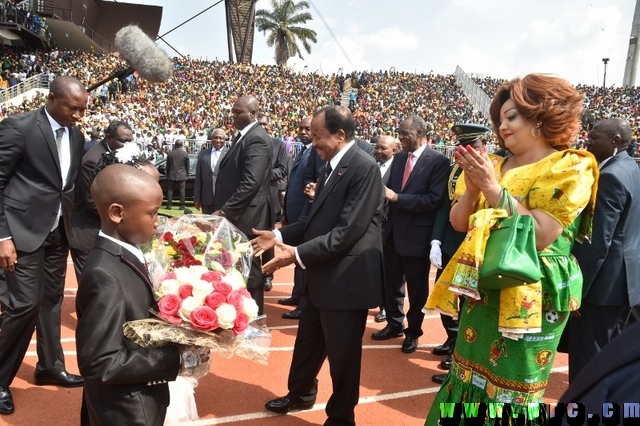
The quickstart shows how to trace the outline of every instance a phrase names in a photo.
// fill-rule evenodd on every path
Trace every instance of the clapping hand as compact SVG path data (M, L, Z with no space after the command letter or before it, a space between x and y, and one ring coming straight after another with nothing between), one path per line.
M274 247L277 243L274 232L265 230L260 230L252 229L253 234L257 237L251 240L250 240L254 253L255 257L261 256L265 252Z
M279 243L276 246L280 249L276 256L266 264L262 268L262 274L273 274L277 270L283 267L293 264L296 260L294 247L287 245Z

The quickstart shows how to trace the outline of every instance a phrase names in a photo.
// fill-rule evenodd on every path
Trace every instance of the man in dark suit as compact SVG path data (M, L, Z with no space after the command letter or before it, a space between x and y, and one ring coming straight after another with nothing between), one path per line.
M271 227L275 227L276 219L280 214L281 208L278 188L281 182L287 182L289 174L289 163L290 157L287 152L285 143L279 139L272 138L272 152L271 171L269 192L272 211L272 222ZM268 135L270 135L270 118L265 114L259 113L257 118L259 123ZM263 274L264 291L270 291L272 287L273 274ZM274 254L274 250L268 250L262 257L262 263L265 264L273 258Z
M82 157L81 167L76 181L73 217L71 237L69 244L75 272L78 283L85 262L93 246L100 227L100 219L90 192L90 185L94 177L96 164L106 152L114 151L122 147L125 143L133 140L132 128L127 123L120 121L112 121L106 129L105 138Z
M397 151L397 145L394 137L387 135L375 135L375 141L374 156L379 166L383 184L387 186L390 174L391 166L394 156ZM374 322L382 322L386 321L386 313L385 313L384 304L379 307L379 312L374 318ZM385 201L383 212L383 225L387 218L389 206L388 205L388 201Z
M388 184L385 190L385 196L389 203L389 210L383 231L386 300L385 305L387 325L381 330L372 334L373 340L384 340L403 336L405 286L402 281L405 277L410 306L406 316L408 325L404 330L405 339L402 345L402 352L411 353L417 349L418 339L422 334L423 308L428 297L429 251L429 244L437 210L446 197L446 187L450 161L446 157L428 147L426 134L427 126L423 119L414 115L401 122L398 131L403 150L395 155Z
M98 174L92 186L95 202L101 217L101 230L83 271L76 300L78 319L76 333L79 368L85 380L83 398L86 408L82 421L95 425L120 425L127 424L162 426L169 401L168 381L175 380L182 365L184 347L169 345L159 348L143 348L124 337L123 328L124 322L150 318L149 309L155 306L151 282L144 263L144 256L138 246L145 243L156 234L158 223L157 211L162 203L162 190L156 181L146 173L128 165L116 164L107 167Z
M447 188L447 198L437 212L433 228L432 238L430 244L431 248L429 256L431 265L437 268L436 281L442 273L444 268L449 262L466 236L466 232L458 232L453 229L449 219L451 204L454 199L456 184L462 172L462 168L455 161L451 166ZM456 146L470 146L477 150L484 150L486 143L486 138L482 137L491 130L484 126L473 124L457 124L452 127L452 132L456 133L457 141ZM433 355L446 356L438 367L444 370L450 370L452 363L453 351L458 333L458 321L447 315L441 314L441 321L447 333L447 340L441 345L436 346L433 350ZM446 374L441 373L432 376L433 381L440 384L444 381Z
M211 148L201 150L197 160L194 187L194 204L196 209L202 209L202 214L211 214L214 210L214 193L215 183L219 169L218 165L228 150L225 146L226 138L226 134L223 129L218 128L211 132Z
M311 205L309 200L304 191L304 178L307 164L309 160L311 152L315 150L311 149L312 140L310 134L312 117L305 117L299 122L298 133L298 139L303 146L293 162L284 203L284 217L281 223L284 226L298 221L300 217L307 214ZM294 286L292 292L291 297L277 300L279 304L297 307L291 312L285 312L282 316L286 319L299 319L306 303L306 271L296 263L294 271Z
M97 130L92 130L92 131L90 135L90 140L86 143L85 144L83 148L83 154L85 154L92 148L100 142L100 132Z
M572 381L593 357L618 334L619 329L626 321L632 306L640 304L640 171L637 164L626 151L632 140L632 131L628 122L622 119L616 118L595 123L585 144L588 151L592 153L600 164L600 173L591 244L586 243L574 245L574 252L583 274L583 297L579 316L569 318L569 377Z
M265 406L270 411L284 413L296 408L309 408L314 404L317 393L317 375L324 361L328 356L333 384L333 393L326 406L327 420L324 425L355 425L354 409L358 401L361 365L362 343L368 310L381 304L383 291L382 272L382 253L380 239L383 197L383 188L378 167L370 156L357 147L354 139L355 121L349 110L340 106L330 106L315 112L311 125L314 147L327 165L318 184L315 199L308 215L276 231L260 231L253 243L257 253L274 246L276 239L290 245L281 245L282 249L273 260L264 266L265 271L272 271L296 262L307 271L308 302L300 319L289 376L287 396L269 401Z
M175 141L173 150L168 153L166 162L167 192L167 203L166 208L171 210L172 204L174 187L178 186L179 194L179 210L185 210L185 190L190 168L190 162L188 154L183 148L183 141L179 139Z
M258 101L253 96L244 95L237 100L232 109L234 120L234 127L240 131L234 138L232 145L226 155L220 160L214 195L214 214L225 217L249 238L254 236L252 229L268 229L273 221L269 193L271 170L272 145L271 139L256 120L259 109ZM263 314L264 296L263 281L260 258L254 258L246 287L258 305L259 314Z
M67 231L71 230L74 185L80 164L85 138L76 126L86 110L87 93L81 82L73 77L59 77L52 82L46 106L35 111L5 118L0 124L0 238L0 266L4 267L9 301L4 312L5 317L0 332L0 414L13 413L14 405L9 388L22 362L36 326L38 361L35 371L35 385L81 386L83 382L81 378L66 372L60 338L61 304L63 299L66 264L69 248Z

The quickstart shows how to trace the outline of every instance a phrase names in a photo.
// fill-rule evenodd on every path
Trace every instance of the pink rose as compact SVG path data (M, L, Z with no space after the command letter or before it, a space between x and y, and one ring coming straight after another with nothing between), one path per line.
M241 295L247 298L253 299L249 291L243 288L238 290L237 290Z
M178 292L179 290L179 297L184 300L185 299L190 296L192 296L193 286L188 284L186 284L180 286Z
M240 334L248 328L249 322L248 316L243 312L238 312L235 320L233 330L234 334L238 335Z
M232 287L228 284L224 282L220 281L216 282L213 282L214 287L215 291L216 291L226 296L232 291Z
M175 279L176 277L176 273L173 271L169 272L166 272L160 277L159 282L166 281L164 280L171 279Z
M243 295L238 291L232 291L227 295L226 302L234 306L237 312L242 310L243 302Z
M182 321L179 317L179 312L181 305L181 299L177 295L171 294L167 294L161 298L158 302L158 308L161 316L171 323L178 324Z
M214 291L205 297L204 302L205 305L210 307L213 309L217 309L220 305L226 301L226 297L222 294Z
M192 311L190 315L190 320L192 324L196 329L204 331L210 331L214 330L219 327L218 324L218 318L216 313L213 309L208 306L201 306Z
M203 274L202 273L201 279L208 282L212 283L219 282L225 274L221 272L217 271L210 271Z

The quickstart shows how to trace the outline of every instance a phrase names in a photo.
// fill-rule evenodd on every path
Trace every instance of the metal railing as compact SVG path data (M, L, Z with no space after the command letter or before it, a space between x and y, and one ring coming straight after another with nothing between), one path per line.
M0 104L8 101L33 89L41 88L45 89L49 88L49 78L48 74L43 73L36 75L29 78L23 82L3 90L0 90Z
M489 118L489 111L491 100L489 97L471 77L458 66L457 65L454 75L463 92L475 109L483 114L484 118Z

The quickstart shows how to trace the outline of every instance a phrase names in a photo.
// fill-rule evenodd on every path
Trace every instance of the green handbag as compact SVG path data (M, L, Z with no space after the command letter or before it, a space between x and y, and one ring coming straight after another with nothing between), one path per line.
M539 281L542 276L536 247L533 217L516 213L513 200L506 188L502 188L498 203L503 210L508 201L511 215L498 221L491 230L485 248L484 261L481 267L478 287L491 290L499 290L525 284L530 284Z

